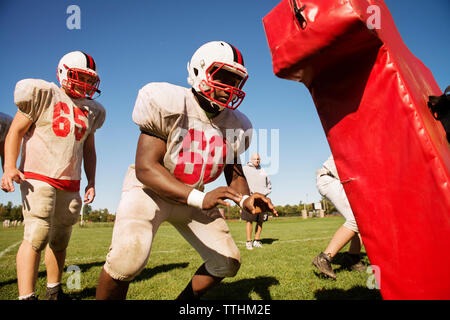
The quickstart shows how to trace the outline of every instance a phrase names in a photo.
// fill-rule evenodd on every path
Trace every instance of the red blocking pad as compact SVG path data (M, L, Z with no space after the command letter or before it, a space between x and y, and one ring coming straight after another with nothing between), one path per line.
M263 18L263 23L272 57L274 73L281 78L303 82L310 91L336 163L337 168L359 227L368 257L375 273L383 299L450 299L450 257L448 250L450 243L450 150L443 127L434 119L427 106L428 96L438 96L442 93L428 68L410 52L403 42L386 5L381 0L309 0L283 0Z

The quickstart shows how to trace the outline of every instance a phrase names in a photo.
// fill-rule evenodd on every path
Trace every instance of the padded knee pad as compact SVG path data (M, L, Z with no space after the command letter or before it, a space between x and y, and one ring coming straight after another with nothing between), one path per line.
M59 226L51 229L49 237L49 244L50 248L54 251L61 251L67 248L71 235L72 230L72 226Z
M212 275L218 277L234 277L237 273L241 265L240 256L236 257L229 257L219 256L221 257L205 262L205 266L208 272Z
M135 261L125 258L112 257L112 258L108 255L106 261L103 268L113 279L123 281L132 281L135 277L139 275L144 268L146 264L147 260L143 261Z
M111 246L106 258L106 261L104 267L105 271L114 279L122 281L131 281L142 271L147 264L150 252L151 241L138 241L135 238L135 241L117 243Z
M49 236L49 226L39 223L34 223L30 226L25 226L24 236L24 240L28 241L36 252L42 251L46 246L48 242Z

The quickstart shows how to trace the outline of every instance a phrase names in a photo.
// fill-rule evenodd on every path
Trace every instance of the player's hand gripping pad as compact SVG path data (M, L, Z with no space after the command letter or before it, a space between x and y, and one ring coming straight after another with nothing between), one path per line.
M405 46L383 1L367 0L284 0L262 19L272 56L274 73L282 78L303 82L311 93L333 154L339 174L356 218L370 262L374 267L383 299L450 299L450 256L448 250L450 243L450 152L443 128L427 108L428 97L442 94L431 73Z

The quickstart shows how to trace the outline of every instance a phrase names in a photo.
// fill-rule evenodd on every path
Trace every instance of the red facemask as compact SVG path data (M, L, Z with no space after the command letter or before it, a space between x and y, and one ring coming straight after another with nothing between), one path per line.
M67 80L62 81L61 85L64 89L68 90L71 95L75 97L79 97L88 98L92 99L92 97L97 91L100 95L100 90L98 89L100 81L99 77L96 75L84 70L76 68L68 68L65 64L64 66L67 70ZM88 78L93 80L89 83L86 81L79 78Z
M245 92L241 90L248 77L245 72L234 67L228 64L215 62L206 70L207 78L201 82L207 85L211 89L204 90L200 84L200 89L207 98L224 107L235 110L243 100L245 96ZM212 96L215 90L223 91L226 95L219 95L223 98L220 100ZM244 75L242 77L238 74Z

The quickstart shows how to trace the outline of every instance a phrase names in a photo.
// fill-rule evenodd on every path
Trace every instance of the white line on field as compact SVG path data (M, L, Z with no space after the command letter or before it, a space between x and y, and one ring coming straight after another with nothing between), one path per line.
M302 242L320 240L326 240L331 238L329 237L321 237L317 238L309 238L301 239L281 240L277 240L272 243L274 244L278 243L291 242ZM96 260L101 259L105 259L106 255L105 256L89 257L66 259L72 263L79 262ZM194 251L195 249L191 247L186 249L170 250L152 250L151 252L152 254L159 253L169 253L189 251ZM12 245L0 253L0 257L8 251L21 242L20 240L19 242ZM237 244L245 244L245 241L236 241Z
M277 240L272 243L275 244L281 242L303 242L307 241L322 240L330 239L332 237L322 237L318 238L310 238L300 239L282 240ZM238 243L247 243L244 241L235 241Z
M330 237L320 237L318 238L309 238L301 239L281 240L277 240L272 243L274 244L283 242L302 242L320 240L326 240L332 238ZM152 253L169 253L186 251L186 249L184 249L182 250L164 250L152 251ZM247 242L243 241L234 241L238 244L244 244ZM196 249L190 248L187 249L187 250L191 251Z
M273 244L289 242L302 242L320 240L326 240L332 238L330 237L321 237L319 238L309 238L301 239L281 240L277 240L273 242ZM192 248L190 248L186 250L164 250L152 251L152 253L166 253L181 252L189 250L189 251L196 250ZM247 242L243 241L234 241L238 244L244 244Z
M1 257L9 251L15 247L22 242L22 240L8 247L4 250L1 252L0 253L0 257Z

